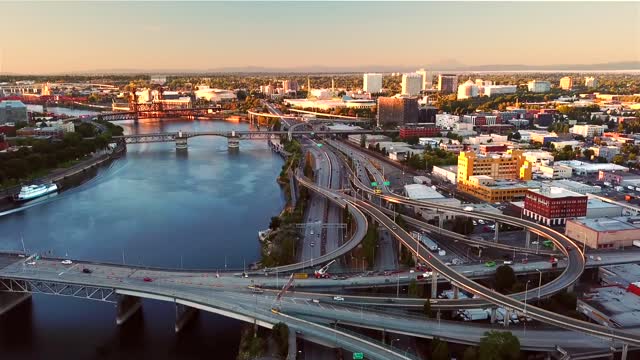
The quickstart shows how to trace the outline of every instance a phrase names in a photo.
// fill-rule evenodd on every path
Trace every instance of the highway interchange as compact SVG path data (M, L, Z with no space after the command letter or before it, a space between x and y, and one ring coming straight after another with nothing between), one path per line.
M447 266L389 218L384 207L375 206L392 203L422 208L426 207L509 224L528 227L529 231L551 239L568 260L560 277L538 289L529 290L529 299L548 296L569 287L579 278L586 264L581 248L563 235L541 225L498 214L478 212L466 213L461 209L439 204L414 201L392 193L387 187L382 186L383 194L376 196L368 185L370 176L381 184L385 179L365 156L337 141L325 141L344 154L338 155L325 147L311 147L316 167L315 182L296 174L300 184L312 190L316 195L312 199L319 210L307 211L306 221L312 224L304 229L304 243L301 262L277 268L254 271L248 279L228 273L144 269L119 265L76 261L72 266L61 266L59 259L41 259L34 265L26 265L25 261L15 255L4 255L0 264L0 279L19 281L39 281L54 284L81 285L113 289L118 293L183 303L207 311L220 313L247 321L255 320L268 327L281 320L307 338L353 351L366 351L368 358L380 359L407 358L370 339L356 338L326 324L331 321L422 337L436 336L456 342L476 344L487 330L501 328L491 324L473 324L430 320L423 317L410 318L407 314L363 307L364 304L392 304L396 306L420 306L425 299L397 299L366 297L349 297L341 303L332 300L331 294L297 292L284 296L277 304L274 292L253 293L247 285L276 280L276 287L286 280L281 273L312 267L310 258L315 257L314 266L348 254L362 239L369 223L367 216L393 236L393 240L383 234L384 243L393 244L396 240L416 252L419 259L456 286L480 298L432 302L433 307L454 308L500 306L543 322L573 331L545 328L528 329L525 337L521 329L510 329L520 337L523 348L550 351L557 344L569 349L602 349L614 344L640 345L640 335L625 330L611 329L562 316L524 303L523 294L501 295L469 279L469 270ZM341 222L341 209L347 207L357 226L350 239L341 244L340 233L326 228L326 249L322 252L320 244L308 245L323 232L315 222ZM340 190L349 186L343 180L350 168L340 163L344 156L352 157L354 173L348 175L354 189L350 195ZM299 281L299 283L323 281L323 287L344 286L344 281L329 279ZM416 220L412 225L426 229L428 224ZM91 268L92 274L82 273L83 268ZM388 281L371 276L371 281ZM153 278L152 282L143 281L145 277ZM358 281L367 281L369 277L362 277ZM303 319L318 321L314 324ZM488 242L481 245L491 246Z

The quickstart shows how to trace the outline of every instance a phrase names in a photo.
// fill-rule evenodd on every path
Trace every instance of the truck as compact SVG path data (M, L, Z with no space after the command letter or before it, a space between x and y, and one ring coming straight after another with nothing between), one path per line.
M640 240L634 240L632 244L634 245L632 246L640 247Z
M437 243L425 235L423 234L421 234L420 240L423 244L428 249L431 251L437 251L439 248Z
M624 190L624 187L620 186L616 186L615 189L615 190L620 192Z
M634 187L629 185L630 186L627 186L628 189L632 191L635 189Z
M334 259L321 268L315 271L314 276L315 274L315 278L326 278L330 277L330 274L327 272L330 266L331 265L337 261Z
M630 195L626 194L628 195L625 195L625 201L629 202L634 199L634 196Z
M306 279L308 278L308 274L306 273L294 273L293 276L294 279Z
M468 310L463 310L458 312L458 315L465 321L474 321L485 320L489 319L490 315L486 310L482 309L466 309Z
M605 185L603 186L610 187L613 185L609 182L604 182L603 184Z

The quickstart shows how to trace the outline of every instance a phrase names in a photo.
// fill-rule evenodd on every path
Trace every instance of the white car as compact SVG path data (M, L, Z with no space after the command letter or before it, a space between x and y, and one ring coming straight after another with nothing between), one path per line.
M30 261L32 262L28 262L25 264L30 265L36 265L36 262L34 261Z
M334 295L333 300L338 301L344 301L344 298L340 296L335 296Z
M476 226L478 225L478 222L474 220L472 220L473 225Z
M484 220L480 219L479 218L478 223L484 225L485 224Z
M310 235L314 235L314 231L312 229L310 232Z
M72 263L72 261L67 259L68 260L63 260L61 263L65 265L71 265Z
M506 260L502 263L505 265L512 265L513 263L513 261Z

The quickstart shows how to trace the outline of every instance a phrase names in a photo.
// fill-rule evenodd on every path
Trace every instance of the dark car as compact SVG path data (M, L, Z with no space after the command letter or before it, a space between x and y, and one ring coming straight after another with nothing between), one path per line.
M145 282L152 282L153 280L149 277L144 277L143 280Z
M87 268L83 268L82 271L83 273L88 274L92 273L92 270Z

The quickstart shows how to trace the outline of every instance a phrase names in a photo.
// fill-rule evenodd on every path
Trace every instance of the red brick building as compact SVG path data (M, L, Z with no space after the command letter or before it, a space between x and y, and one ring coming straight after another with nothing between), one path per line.
M565 224L567 219L569 219L586 216L587 208L587 196L557 187L547 187L540 189L529 189L525 195L523 216L530 218L535 221L551 226Z
M399 134L400 138L404 139L414 137L431 137L440 135L440 129L433 124L421 124L418 126L403 126L399 128Z
M488 145L484 144L486 145L481 145L479 146L479 150L481 154L486 155L490 153L503 153L507 151L507 145L503 144L497 145Z

